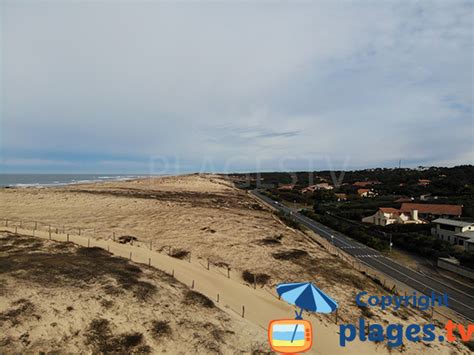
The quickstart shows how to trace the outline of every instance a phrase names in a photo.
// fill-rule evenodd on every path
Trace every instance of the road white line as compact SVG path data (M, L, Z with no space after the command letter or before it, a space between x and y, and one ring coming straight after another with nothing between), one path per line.
M470 295L465 292L447 284L439 280L433 278L427 275L423 274L420 273L420 272L410 269L409 270L411 271L418 274L423 277L426 278L431 279L431 280L440 284L457 292L463 294L468 297L474 299L474 296ZM405 267L402 265L390 258L384 257L388 260L402 267Z
M296 218L299 219L303 221L303 223L306 223L310 225L318 231L322 231L321 230L327 234L332 235L333 235L334 239L348 246L349 247L353 246L344 240L335 236L329 231L327 231L320 227L310 220L306 221L305 219L307 218L306 216L304 220L302 217L298 215L295 215Z
M410 269L408 270L417 274L421 277L423 278L427 278L445 287L455 291L464 295L470 298L474 299L474 296L470 295L465 292L454 287L439 280L433 278L427 275L422 274L414 270ZM317 229L322 230L326 233L328 234L332 234L332 233L323 229L316 225L311 222L309 222L310 225ZM345 248L356 248L349 244L340 238L334 237L334 239L339 241L349 246ZM389 258L387 258L387 259L403 268L407 268L406 267L393 260ZM372 251L377 252L376 250L371 248L367 246L365 246L365 247ZM381 257L383 257L383 255L381 254L377 254ZM362 249L364 248L364 247L358 247ZM340 247L341 249L345 247L341 247ZM404 275L406 274L401 273ZM305 218L307 218L306 215Z
M309 224L312 228L316 229L316 232L321 233L321 231L334 237L334 239L344 244L349 248L353 248L355 247L344 240L335 236L334 235L333 231L328 230L319 226L313 221L309 218L298 213L294 213L293 216L304 223ZM412 277L407 275L401 271L379 260L374 260L381 264L393 270L406 278L410 279L419 284L425 287L440 294L445 293L439 291L435 288L431 287L416 279ZM422 278L429 278L435 282L455 291L471 298L473 298L473 296L467 294L462 291L430 277L419 273L409 268L408 270L417 274ZM450 297L450 299L471 310L473 310L473 308L454 298ZM366 248L372 251L377 252L376 250L367 246L361 246L360 249ZM389 258L386 259L396 264L401 266L403 268L407 268L402 265L396 262ZM382 254L375 254L379 256L373 255L374 259L384 257ZM357 258L366 257L370 257L370 255L366 255L362 256L352 255ZM277 208L284 210L281 205L276 205ZM360 243L354 242L357 245L361 245ZM328 237L323 237L329 241ZM264 200L265 198L257 196ZM373 267L372 265L368 264L369 266ZM344 247L338 247L342 249ZM271 202L272 200L268 198Z
M414 281L419 284L424 286L424 287L436 292L440 294L444 294L446 292L442 292L417 280L409 276L394 268L387 264L386 264L379 260L375 260L375 261L380 263L402 275ZM471 310L474 310L474 308L469 306L458 300L450 296L449 298L452 300L453 300Z

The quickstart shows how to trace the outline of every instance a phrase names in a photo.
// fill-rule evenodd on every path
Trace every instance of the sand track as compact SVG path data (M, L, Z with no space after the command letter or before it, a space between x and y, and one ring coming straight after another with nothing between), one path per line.
M134 235L140 242L140 246L133 245L132 258L147 263L151 257L153 265L170 273L175 265L176 277L189 285L195 280L196 287L214 300L219 292L222 302L233 309L232 313L239 314L245 299L246 318L264 328L270 319L282 316L293 317L291 309L282 307L269 292L273 292L275 285L281 282L311 281L337 300L340 306L339 320L346 323L355 323L359 317L369 317L371 322L409 324L430 322L426 315L411 308L395 313L373 309L369 315L354 304L355 294L362 290L375 294L384 294L386 290L316 243L312 243L306 235L289 228L266 208L262 208L243 191L234 188L219 176L192 175L174 177L39 189L0 189L0 217L11 219L19 229L19 221L23 220L23 227L31 230L38 221L38 233L47 233L49 224L64 237L67 232L72 236L78 234L78 227L82 228L81 233L90 237L92 245L114 248L126 258L130 254L112 240L112 235ZM333 352L339 351L337 330L332 317L312 316L318 325L318 333L323 335L320 346ZM243 284L242 276L247 272L265 275L266 287L255 290ZM168 257L159 253L170 249L191 253L191 264ZM440 353L460 352L465 351L458 345L432 343L429 348ZM272 308L253 319L252 302L260 299L263 303L253 311L257 314L270 304ZM428 348L424 343L411 343L406 345L413 353ZM365 344L367 352L387 350L384 344ZM227 285L226 270L215 265L230 265L232 284ZM222 289L234 290L234 286L239 289L227 295ZM208 259L211 263L211 271L206 270ZM235 298L245 287L244 296ZM149 250L150 242L153 250Z
M221 270L207 270L199 262L193 261L189 262L170 257L141 247L100 240L91 240L85 236L69 235L69 241L81 246L99 247L109 251L119 257L130 258L130 252L135 263L149 264L174 276L177 280L190 286L194 283L195 289L215 301L219 293L219 303L215 303L223 310L234 315L242 315L242 306L246 307L244 318L261 327L264 334L271 319L292 318L294 314L294 308L277 298L275 294L266 288L260 288L254 289L242 283L239 278L232 277L228 279ZM307 319L311 320L316 328L313 341L317 344L311 353L320 354L342 354L347 353L346 349L339 347L338 328L337 324L319 324L321 317L305 315ZM372 343L354 342L351 346L351 352L362 354L388 353L387 349L380 345L375 347ZM52 239L56 241L67 242L67 235L59 234L53 234ZM49 240L49 234L45 232L36 232L35 237ZM18 233L27 234L29 230L17 230ZM14 228L1 228L12 233ZM329 320L335 318L328 316Z

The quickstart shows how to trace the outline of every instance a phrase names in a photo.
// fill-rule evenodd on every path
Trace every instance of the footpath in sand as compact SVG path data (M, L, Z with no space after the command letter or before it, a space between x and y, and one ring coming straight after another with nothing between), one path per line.
M321 242L305 233L288 227L282 219L221 176L211 175L190 175L128 181L49 188L0 189L0 215L11 229L17 226L19 231L31 235L34 228L41 237L48 237L48 227L61 234L52 234L53 239L66 240L66 233L70 233L72 241L85 246L90 236L90 245L110 249L115 255L129 258L132 251L132 260L147 264L150 258L152 266L172 274L173 270L177 279L191 288L194 279L195 288L216 302L219 293L219 307L240 318L245 306L245 319L260 328L264 338L268 322L273 318L294 318L294 308L275 298L275 286L282 282L311 281L339 303L338 324L357 324L360 317L373 324L400 324L405 328L412 324L434 323L437 327L436 332L442 334L446 319L434 319L426 312L410 307L397 310L359 307L354 302L356 293L363 291L377 295L389 293L380 278L372 279L367 273L334 254ZM314 352L327 353L389 353L386 341L376 343L353 341L343 349L339 347L339 325L335 323L335 315L305 314L305 318L310 319L315 327ZM469 349L459 342L406 342L402 346L390 351L413 354L428 350L438 354L469 353ZM113 243L113 236L135 236L138 240L133 246ZM164 255L169 249L174 257L191 255L191 263ZM253 288L253 275L259 275L257 290ZM232 269L228 280L226 265ZM207 271L207 259L212 267ZM386 279L391 286L394 281Z
M228 278L226 272L221 269L208 269L198 261L187 261L174 258L150 250L143 246L121 244L111 241L97 240L82 236L58 234L52 233L50 239L58 241L69 241L81 246L100 247L120 257L131 258L133 262L147 264L174 275L177 280L191 286L194 282L194 289L213 299L220 308L227 312L234 312L240 315L244 312L244 317L260 327L266 332L268 323L273 319L288 318L293 318L295 308L280 300L266 289L258 287L254 289L244 284L232 277ZM372 343L355 341L351 343L344 349L339 346L338 325L323 325L318 322L316 317L306 314L305 318L312 321L314 330L312 354L365 354L388 353L387 349L381 345L377 346ZM35 236L40 238L49 239L49 232L35 231ZM24 230L16 228L17 233L32 235L32 230ZM10 232L16 231L14 227L1 227Z

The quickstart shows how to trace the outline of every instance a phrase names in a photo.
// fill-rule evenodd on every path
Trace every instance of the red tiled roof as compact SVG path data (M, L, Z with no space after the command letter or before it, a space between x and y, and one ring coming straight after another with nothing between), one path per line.
M371 191L368 189L358 189L357 192L359 194L365 193Z
M378 181L358 181L354 183L353 186L360 187L365 187L367 186L380 184L380 182Z
M405 212L409 212L413 210L417 210L421 213L427 213L435 215L445 215L460 216L462 213L462 205L433 204L406 203L402 203L400 211Z

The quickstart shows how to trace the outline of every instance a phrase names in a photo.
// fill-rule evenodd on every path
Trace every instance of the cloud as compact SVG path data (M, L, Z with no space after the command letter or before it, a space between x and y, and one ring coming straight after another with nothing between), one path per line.
M117 171L148 170L157 157L169 159L171 167L179 161L182 170L198 170L207 165L216 170L239 169L328 168L328 160L341 165L350 156L348 167L394 166L402 159L414 165L473 163L473 4L467 1L437 2L298 2L294 3L206 2L57 2L4 1L2 7L2 42L3 106L1 143L3 159L26 159L22 169L28 169L27 159L54 159L73 162L72 166L48 165L45 169L74 170L113 169ZM2 163L3 170L15 169Z

